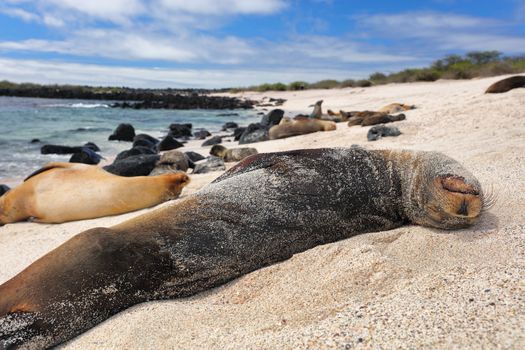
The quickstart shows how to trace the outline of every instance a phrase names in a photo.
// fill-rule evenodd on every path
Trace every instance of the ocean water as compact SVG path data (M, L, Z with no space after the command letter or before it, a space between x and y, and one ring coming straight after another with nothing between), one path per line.
M9 182L15 179L23 178L46 163L53 161L68 161L71 155L40 155L40 147L45 144L54 144L72 146L80 146L87 142L95 142L101 149L100 154L105 157L112 156L123 150L131 147L131 143L127 142L108 141L107 138L120 123L130 123L135 127L136 133L146 133L158 138L166 135L170 123L192 123L194 130L204 128L213 133L220 130L224 122L233 121L243 126L261 120L254 110L141 110L109 108L107 104L112 102L8 97L0 97L0 183ZM237 113L237 116L217 116L224 113ZM29 143L33 139L39 139L41 143Z

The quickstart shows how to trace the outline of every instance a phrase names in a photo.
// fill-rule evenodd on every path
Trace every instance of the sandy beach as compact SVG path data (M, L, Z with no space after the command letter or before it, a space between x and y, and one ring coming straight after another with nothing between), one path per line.
M309 105L322 98L324 110L375 110L394 102L417 105L416 109L405 112L406 120L392 124L401 130L402 135L369 142L366 137L369 128L338 123L337 130L251 144L261 153L305 148L346 147L356 144L369 149L402 149L439 151L459 161L478 178L486 192L494 194L497 200L493 208L482 216L476 226L456 231L445 231L417 226L406 226L393 230L362 235L309 250L281 263L253 272L219 288L185 299L140 304L116 315L60 347L64 349L197 349L396 348L494 348L525 349L525 150L525 89L516 89L503 94L483 94L487 86L507 76L464 81L440 81L428 83L393 84L363 88L255 93L248 92L233 95L259 100L264 97L283 98L287 100L282 107L288 116L311 112ZM0 226L0 283L5 282L40 257L78 233L93 227L110 226L154 209L147 209L118 216L53 225L24 222ZM223 172L191 176L192 182L183 192L183 197L197 191ZM181 151L192 150L207 156L210 147L200 148L201 141L192 141ZM224 146L234 147L233 141Z

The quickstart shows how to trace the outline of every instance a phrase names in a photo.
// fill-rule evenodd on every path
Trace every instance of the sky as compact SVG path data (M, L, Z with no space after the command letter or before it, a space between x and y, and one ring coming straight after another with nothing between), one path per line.
M507 55L525 55L525 0L398 0L148 0L0 0L0 80L23 82L162 88L167 87L181 88L192 87L212 88L248 86L267 82L318 81L324 79L338 80L364 78L377 71L387 73L414 67L423 67L448 54L461 54L476 50L497 50Z

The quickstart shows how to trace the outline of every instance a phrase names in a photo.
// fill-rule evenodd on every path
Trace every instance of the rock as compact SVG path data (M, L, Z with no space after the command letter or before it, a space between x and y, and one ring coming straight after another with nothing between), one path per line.
M228 122L226 123L222 126L222 130L225 131L228 129L233 129L238 128L238 124L234 122Z
M179 148L184 147L184 144L183 144L170 135L167 135L157 146L158 151L164 151L171 150Z
M47 144L49 145L43 145L40 150L41 154L71 154L78 153L82 151L82 147L78 146L73 147L69 146L55 145L51 145Z
M203 130L195 131L193 135L195 139L197 139L204 140L206 137L211 136L211 133L205 129L201 129Z
M196 164L194 169L193 170L193 174L199 174L206 173L214 171L220 171L225 170L225 164L222 158L217 157L213 156L209 156L206 161L202 163Z
M175 138L180 138L191 137L192 135L192 124L190 123L178 124L179 123L174 123L169 126L169 135L170 135Z
M222 140L223 136L215 136L205 141L202 145L203 146L209 146L219 144L223 141Z
M144 147L149 148L153 150L156 150L156 143L153 143L146 139L139 139L134 141L133 140L132 148L139 147Z
M268 127L264 126L259 123L253 123L248 126L239 139L239 144L244 144L264 141L269 140Z
M230 116L237 116L240 114L236 113L221 113L216 115L219 117Z
M150 176L158 175L180 171L186 172L189 167L189 159L187 155L179 151L175 150L171 150L161 155L160 160L156 164L155 168L151 171Z
M246 129L246 127L239 127L235 129L233 134L234 140L235 141L239 141L239 140L241 136L244 132Z
M134 137L133 142L135 142L139 140L145 140L155 145L159 143L159 139L147 134L139 134Z
M145 176L149 175L156 165L160 158L160 156L155 154L144 154L140 155L133 155L121 160L116 160L113 164L103 167L103 169L115 175L131 177L132 176Z
M200 154L196 152L190 151L185 152L190 161L195 162L205 159L205 157Z
M0 196L4 195L4 194L10 190L10 187L4 184L0 184Z
M398 136L401 134L400 130L396 127L391 127L383 125L379 125L371 128L368 132L367 137L368 141L375 141L381 138L381 137L392 136Z
M99 154L95 153L92 149L85 147L83 147L81 151L81 152L73 154L71 158L69 160L70 163L80 163L94 165L98 164L102 158Z
M121 152L116 156L115 161L119 161L132 156L148 154L151 155L158 153L149 148L145 147L138 146Z
M135 131L134 127L130 124L123 123L118 125L118 126L113 133L113 134L108 137L108 141L109 140L125 141L132 142L134 137L135 137Z
M88 148L95 152L99 152L101 151L100 149L95 143L91 142L88 142L84 144L83 147Z
M275 109L273 110L272 110L267 114L262 117L260 124L264 126L270 127L274 125L278 125L283 117L284 115L284 110L280 109Z
M34 139L33 139L29 142L32 143L37 143L41 142L40 139L36 138Z

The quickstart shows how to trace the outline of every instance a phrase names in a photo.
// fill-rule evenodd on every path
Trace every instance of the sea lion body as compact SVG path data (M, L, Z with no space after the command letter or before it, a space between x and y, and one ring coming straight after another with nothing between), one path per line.
M413 109L415 109L415 106L398 103L394 103L387 105L379 109L378 112L382 112L388 114L392 114L401 112Z
M283 260L313 247L368 232L391 229L409 222L448 229L467 226L475 222L480 213L483 200L481 189L475 178L455 161L439 153L398 151L369 151L359 148L302 150L252 156L242 161L200 191L178 202L109 228L96 228L81 233L38 260L0 287L0 346L20 345L42 348L59 344L90 328L122 310L140 302L189 296L225 283L244 274Z
M484 93L503 93L511 90L516 88L525 87L525 76L514 76L499 81L491 85Z
M221 145L214 145L210 151L210 154L222 158L226 162L236 162L240 161L249 156L253 155L258 154L257 149L250 147L244 147L229 149Z
M33 218L36 222L49 223L57 223L119 214L153 206L170 199L176 198L189 180L186 174L170 174L158 176L142 177L122 177L111 174L96 166L82 164L62 163L49 163L21 184L0 198L0 224L5 224Z
M336 123L332 121L328 121L317 119L304 118L300 118L290 121L284 121L284 117L279 125L274 126L269 129L269 136L270 140L277 139L286 138L288 137L302 135L319 131L330 131L336 129Z

